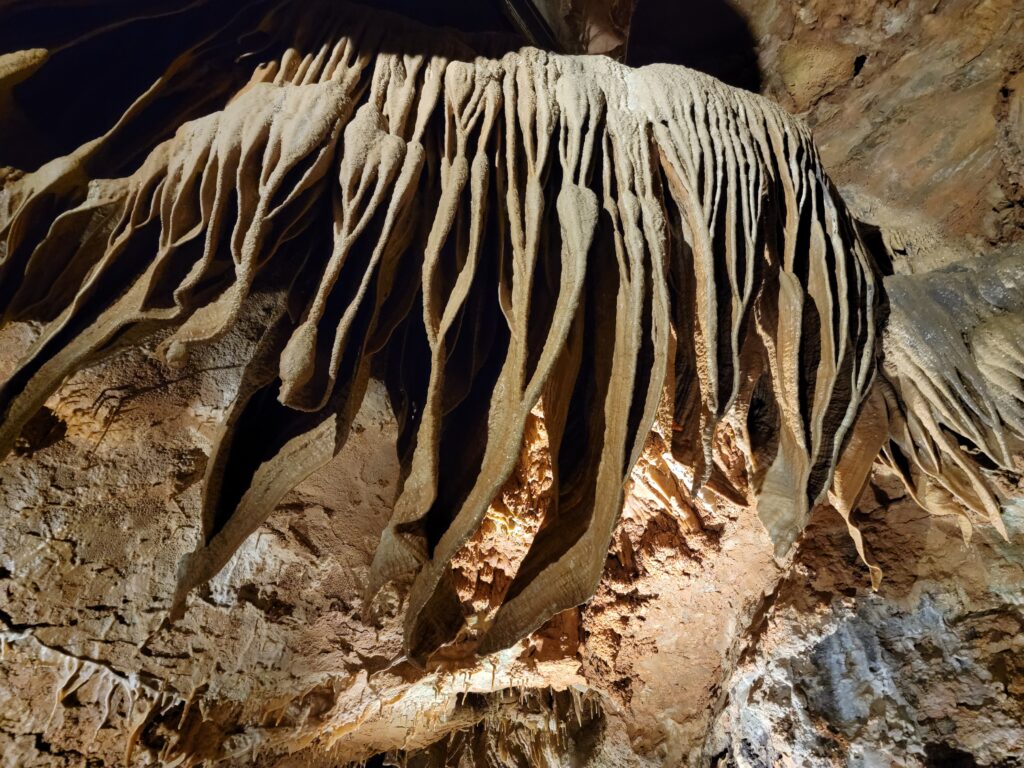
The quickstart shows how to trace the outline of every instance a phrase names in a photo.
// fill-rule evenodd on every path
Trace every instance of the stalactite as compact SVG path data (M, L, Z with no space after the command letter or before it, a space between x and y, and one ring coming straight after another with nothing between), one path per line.
M744 413L748 478L736 498L749 497L781 556L794 544L812 507L830 497L847 518L880 449L913 488L941 488L957 505L982 509L997 526L999 502L975 454L1012 468L1008 434L1021 431L1020 345L996 311L974 326L973 347L940 359L913 335L923 333L914 278L883 280L841 199L825 175L807 129L769 101L678 66L628 68L601 57L565 57L485 39L468 41L338 3L305 3L251 2L178 57L106 133L6 184L0 195L0 309L4 323L37 322L39 338L0 392L0 453L9 452L23 427L70 374L125 346L153 339L168 366L182 366L191 348L219 338L245 313L262 312L264 331L213 447L204 483L202 543L182 564L175 612L183 609L188 591L213 576L291 488L340 451L370 375L384 378L399 420L403 484L375 559L368 599L388 581L412 577L405 646L418 661L452 638L462 618L450 567L514 469L530 412L541 403L551 451L552 503L478 650L483 653L509 646L559 611L587 600L597 585L628 478L666 392L672 409L673 460L693 469L693 492L722 481L713 453L718 428L729 414ZM0 104L46 71L54 56L41 48L0 58ZM160 109L174 136L147 147L137 127ZM884 312L891 302L893 327L884 380L877 375ZM225 70L208 87L193 74L199 65ZM99 28L53 46L85 46Z

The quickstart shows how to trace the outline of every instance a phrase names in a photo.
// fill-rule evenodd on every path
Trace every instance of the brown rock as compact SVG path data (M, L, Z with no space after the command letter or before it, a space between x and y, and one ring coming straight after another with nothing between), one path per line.
M817 101L854 77L858 50L853 46L821 41L795 41L783 45L778 56L778 71L797 111L805 111Z
M332 2L316 8L284 1L268 4L166 3L166 17L55 3L66 24L42 25L31 3L0 3L0 39L27 50L0 58L0 163L0 204L0 370L6 458L0 468L0 740L5 765L194 765L333 766L376 757L414 766L997 765L1022 760L1021 471L1024 467L1024 262L1020 250L1022 9L1010 0L761 4L749 10L770 95L805 113L822 151L820 165L808 130L770 103L674 66L631 71L607 59L551 56L498 39L429 32ZM565 38L614 54L630 3L559 4ZM40 131L47 103L82 116ZM133 45L151 23L166 25L168 44ZM825 169L879 234L848 215ZM106 70L109 49L125 60Z

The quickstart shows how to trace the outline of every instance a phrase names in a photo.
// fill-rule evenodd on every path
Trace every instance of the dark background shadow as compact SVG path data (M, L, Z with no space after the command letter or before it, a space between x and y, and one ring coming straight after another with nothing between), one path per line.
M397 13L429 26L454 28L467 32L493 32L518 35L518 31L503 11L501 0L353 0L360 4Z
M711 75L730 85L756 92L761 90L762 78L758 64L754 38L744 17L725 0L637 0L627 40L626 63L632 66L660 63L679 64Z

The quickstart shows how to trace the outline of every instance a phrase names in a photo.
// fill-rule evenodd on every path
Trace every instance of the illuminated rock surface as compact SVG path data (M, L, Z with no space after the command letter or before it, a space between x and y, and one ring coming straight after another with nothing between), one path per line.
M118 3L59 4L67 24L47 27L36 4L5 2L0 65L0 338L0 408L3 628L0 737L9 765L142 764L335 765L388 753L417 765L942 764L969 758L984 766L1021 759L1021 439L1024 435L1024 263L1018 219L1022 114L1010 43L1024 16L1017 8L939 8L920 19L877 8L838 33L828 10L751 17L771 95L808 116L860 224L823 173L808 130L771 102L676 66L630 69L602 57L556 57L496 36L451 36L338 3L159 4L137 17ZM901 68L928 73L877 48L881 35L918 36L910 57L935 56L933 78L894 80ZM927 116L974 88L969 125ZM945 81L945 55L958 45L972 54L954 70L962 88ZM932 151L906 149L913 122ZM39 131L44 115L83 116ZM980 21L954 36L955 14Z

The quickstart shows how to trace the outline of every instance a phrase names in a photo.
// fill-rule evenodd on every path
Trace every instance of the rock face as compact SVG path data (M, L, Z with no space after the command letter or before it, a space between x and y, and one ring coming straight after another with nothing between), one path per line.
M794 567L777 590L770 615L758 629L756 642L733 676L729 704L717 722L707 749L740 765L781 764L812 765L1017 765L1023 761L1020 581L1024 564L1018 542L1023 518L1018 505L1006 517L1013 545L985 533L966 546L955 526L925 514L885 475L876 477L877 486L888 489L864 506L864 534L887 576L878 592L868 592L853 571L837 572L835 562L850 558L844 530L827 518L812 522Z
M822 169L808 130L772 103L679 67L627 68L605 59L547 55L499 38L439 34L347 5L174 3L135 18L118 6L61 5L67 25L44 25L37 5L7 2L0 44L0 285L3 305L1 464L3 631L0 737L8 765L148 764L331 765L390 756L417 765L1012 764L1021 754L1021 440L1024 436L1024 259L1016 246L1021 122L1016 70L1023 10L962 3L921 10L873 5L751 9L768 93L806 116L859 220L853 218ZM88 120L35 129L59 104L73 113L110 76ZM118 43L132 76L95 53ZM599 6L621 28L621 3ZM880 39L908 45L900 59Z
M751 632L751 645L733 680L729 702L706 748L723 763L822 765L1015 765L1023 762L1020 705L1021 546L1019 501L1003 508L1009 543L980 528L967 544L950 519L929 517L878 467L858 513L867 548L886 576L875 593L853 571L835 567L854 556L843 527L826 513L812 520L793 569L772 599L766 619ZM740 3L757 39L766 92L792 110L804 110L826 165L857 217L877 225L893 249L897 273L918 273L944 266L982 280L1005 253L1018 253L1024 232L1020 222L1021 141L1019 70L1024 59L1024 10L1016 3L810 3L789 6ZM798 103L785 78L814 82L826 73L786 71L782 60L800 58L823 43L857 51L853 76L824 82L819 92ZM955 307L955 297L948 294L942 304Z
M1020 72L1024 59L1022 9L1012 0L984 2L964 0L950 3L815 3L771 8L745 3L760 46L766 90L787 106L805 109L824 161L858 215L910 240L907 263L917 270L1021 240L1020 175L1021 171ZM823 43L857 52L852 77L828 77L816 94L806 94L801 105L790 102L786 77L814 80L808 72L785 74L775 61L798 60Z

